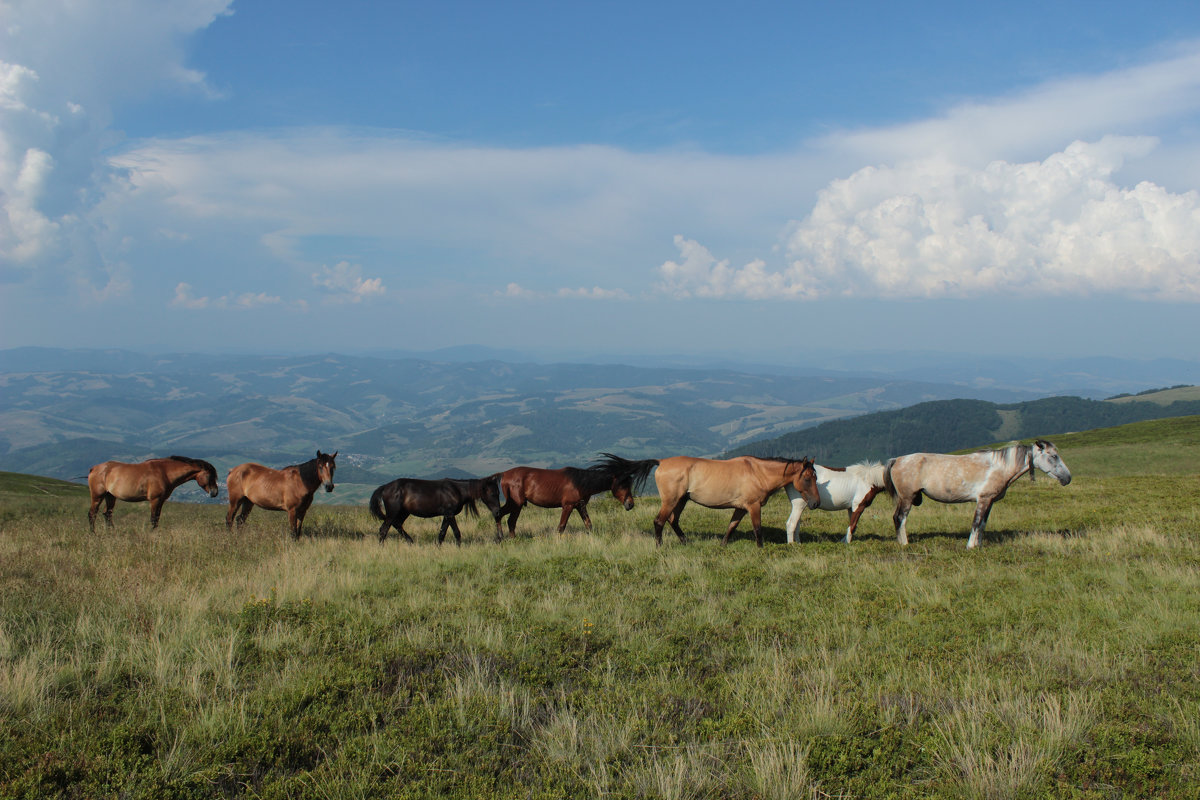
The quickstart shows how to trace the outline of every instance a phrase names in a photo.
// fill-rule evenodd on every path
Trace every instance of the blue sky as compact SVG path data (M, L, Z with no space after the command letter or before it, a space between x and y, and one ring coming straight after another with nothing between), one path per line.
M350 351L478 344L551 353L706 353L795 361L830 353L889 349L1025 355L1195 356L1200 329L1200 10L1194 3L1053 3L959 4L230 2L226 0L0 0L0 346L126 347L149 350Z

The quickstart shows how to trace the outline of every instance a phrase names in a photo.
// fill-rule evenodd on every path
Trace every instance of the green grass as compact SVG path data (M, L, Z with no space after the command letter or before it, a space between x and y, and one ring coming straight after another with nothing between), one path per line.
M323 506L309 512L309 537L292 543L280 515L258 511L240 534L225 531L222 507L172 504L157 532L149 531L144 506L118 504L116 529L87 533L85 496L36 497L0 524L0 797L527 798L1196 797L1200 779L1200 663L1200 460L1187 461L1174 441L1108 432L1052 437L1076 478L1070 485L1022 481L994 509L983 548L965 551L972 508L925 503L909 516L910 547L895 544L886 497L864 515L855 543L843 546L844 513L806 512L798 545L783 545L786 505L778 497L764 513L768 546L758 551L747 529L726 548L718 544L729 514L688 506L682 519L694 542L654 547L649 531L656 504L648 497L631 512L593 501L596 534L553 534L558 512L526 509L516 539L493 545L490 518L467 522L464 547L436 547L433 520L410 524L418 545L378 544L366 510ZM1121 469L1133 451L1163 471ZM0 475L3 509L20 494Z

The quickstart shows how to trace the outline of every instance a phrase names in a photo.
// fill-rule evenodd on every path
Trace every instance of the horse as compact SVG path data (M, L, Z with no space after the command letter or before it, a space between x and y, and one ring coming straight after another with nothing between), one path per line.
M791 485L813 509L821 503L812 459L806 458L800 460L743 456L727 460L716 460L684 456L661 459L654 477L663 503L654 521L655 542L661 546L663 525L668 521L682 543L687 541L679 525L679 517L688 500L710 508L734 508L731 520L721 543L727 544L731 535L748 511L750 515L757 546L763 547L761 528L761 507L770 496L786 485Z
M923 495L944 503L958 503L975 501L977 505L967 547L976 548L993 504L1004 497L1008 488L1027 471L1033 480L1035 467L1054 477L1064 486L1071 482L1071 474L1051 442L1039 439L1032 446L1014 443L1005 448L962 455L918 453L901 456L888 461L884 473L886 491L897 500L893 519L899 545L907 545L906 518L912 507L920 504Z
M104 516L108 526L112 527L112 512L117 499L129 502L149 501L151 528L157 528L162 507L174 490L187 481L193 480L214 499L219 491L218 477L214 466L207 461L174 455L167 458L152 459L139 463L128 463L110 460L91 467L87 478L91 501L88 516L90 526L93 533L98 509L102 499L106 505Z
M386 539L389 527L393 527L410 543L415 542L403 528L403 521L411 515L427 518L441 516L442 521L438 536L439 546L443 543L448 527L454 532L456 544L461 545L461 534L455 517L461 510L473 517L478 515L477 501L482 502L490 510L497 525L497 541L501 540L499 525L501 501L499 481L500 475L496 473L485 478L465 480L448 478L433 480L399 478L377 488L369 499L369 509L373 516L383 522L378 532L381 545Z
M601 459L587 468L570 467L548 469L520 466L505 470L500 476L501 487L506 499L496 519L498 541L502 537L500 519L508 514L509 536L515 536L516 521L527 502L540 507L562 509L557 532L563 533L572 510L578 511L588 532L593 530L586 504L594 494L609 490L627 512L634 507L634 487L643 482L658 462L652 459L632 461L609 453L601 453Z
M327 492L332 492L335 487L333 480L336 467L335 460L337 453L325 454L318 450L315 458L301 464L287 466L278 470L255 463L245 463L230 469L227 478L227 488L229 496L229 508L226 521L227 528L232 528L236 513L239 530L246 520L255 504L269 510L286 510L293 538L299 538L303 520L317 490L323 483Z
M878 493L885 490L884 477L884 465L877 462L863 462L843 468L814 465L817 486L820 496L819 509L827 511L847 510L849 519L844 541L850 544L861 514L872 502ZM792 509L786 525L788 543L794 543L796 531L806 503L800 493L790 484L785 487Z

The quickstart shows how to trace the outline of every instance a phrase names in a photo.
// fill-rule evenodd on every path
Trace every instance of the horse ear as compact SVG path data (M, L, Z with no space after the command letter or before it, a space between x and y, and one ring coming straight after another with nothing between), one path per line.
M332 460L335 459L338 453L338 451L334 451L334 453L328 457Z
M316 452L316 457L319 459L322 455L321 451L318 449Z

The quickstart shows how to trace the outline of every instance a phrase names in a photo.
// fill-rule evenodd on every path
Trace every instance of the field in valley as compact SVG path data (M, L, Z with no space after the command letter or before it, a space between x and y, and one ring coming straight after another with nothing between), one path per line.
M490 518L466 522L464 546L436 547L434 522L410 522L417 545L376 541L377 524L362 507L315 506L298 543L285 536L281 515L257 510L241 533L226 532L222 507L168 504L159 531L149 531L145 504L118 504L115 529L87 532L85 492L55 481L0 475L0 797L263 798L474 797L483 798L1198 797L1200 782L1200 417L1052 437L1076 478L1065 488L1045 476L1019 482L993 511L982 548L965 550L972 508L926 502L909 516L910 546L895 544L886 495L865 514L853 545L840 542L846 514L806 511L799 544L784 544L785 501L777 497L763 514L768 546L756 549L746 523L728 548L718 543L729 514L689 506L682 517L691 542L652 542L653 497L624 513L609 501L593 501L594 535L585 535L575 517L564 535L554 533L558 512L526 509L515 540L494 544Z

